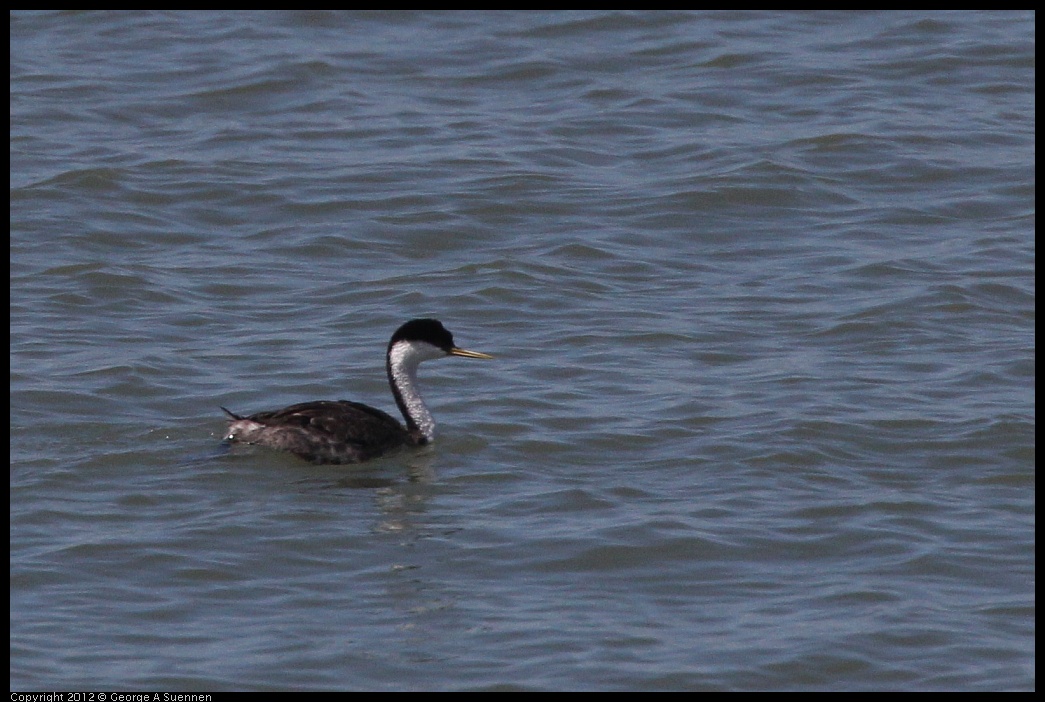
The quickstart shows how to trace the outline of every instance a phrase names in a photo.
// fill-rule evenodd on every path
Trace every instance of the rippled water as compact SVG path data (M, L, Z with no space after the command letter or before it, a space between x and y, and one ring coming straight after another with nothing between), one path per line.
M1034 689L1034 14L1022 12L363 12L66 12L11 14L11 687L17 690L435 689L608 690ZM496 354L496 362L444 361L424 365L421 378L441 432L435 445L359 467L314 466L262 449L221 450L222 404L244 413L311 399L357 399L392 411L381 356L389 335L405 318L438 316L464 347Z

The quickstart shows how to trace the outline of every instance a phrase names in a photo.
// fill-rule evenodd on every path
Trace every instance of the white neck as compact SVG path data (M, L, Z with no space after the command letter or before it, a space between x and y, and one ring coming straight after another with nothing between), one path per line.
M434 438L435 422L421 396L417 383L417 368L421 362L446 356L445 352L431 344L415 341L399 341L391 348L388 355L388 372L390 383L398 405L406 420L408 430L417 429L429 441Z

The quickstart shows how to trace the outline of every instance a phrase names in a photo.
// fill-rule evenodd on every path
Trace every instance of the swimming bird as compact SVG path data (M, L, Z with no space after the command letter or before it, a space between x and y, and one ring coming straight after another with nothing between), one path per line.
M386 369L392 393L405 421L405 426L389 414L365 404L343 400L307 402L243 417L221 407L231 420L225 438L227 442L261 445L289 452L313 463L326 464L358 463L377 457L401 446L426 444L434 438L434 421L417 388L417 370L420 362L448 356L484 359L493 358L487 354L455 347L452 335L437 319L414 319L403 324L392 335L386 351Z

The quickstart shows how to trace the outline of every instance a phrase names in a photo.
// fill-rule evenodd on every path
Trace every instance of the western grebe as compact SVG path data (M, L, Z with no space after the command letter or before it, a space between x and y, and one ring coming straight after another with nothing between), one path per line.
M451 333L436 319L414 319L400 326L391 337L386 354L386 369L393 396L406 421L406 427L385 412L361 403L348 401L313 401L243 417L221 408L231 419L225 441L260 445L287 451L313 463L357 463L379 456L394 448L405 445L421 445L433 440L435 423L416 386L417 368L421 362L447 356L488 359L493 356L456 347Z

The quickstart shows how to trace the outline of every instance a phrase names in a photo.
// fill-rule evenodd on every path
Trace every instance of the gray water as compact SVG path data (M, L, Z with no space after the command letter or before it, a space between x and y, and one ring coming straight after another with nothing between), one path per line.
M39 12L11 14L11 689L62 690L1029 690L1034 688L1034 255L1034 13L1023 12L251 12ZM394 412L384 375L384 345L400 322L425 315L442 319L461 346L494 354L496 361L435 360L420 373L440 434L434 445L360 466L317 466L257 447L222 448L222 404L241 414L312 399L356 399Z

